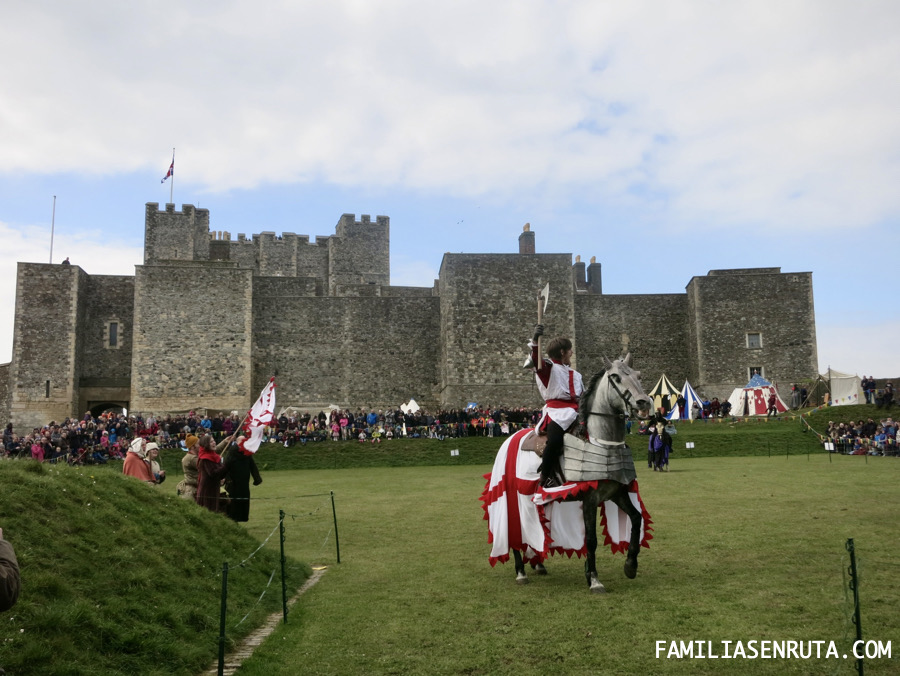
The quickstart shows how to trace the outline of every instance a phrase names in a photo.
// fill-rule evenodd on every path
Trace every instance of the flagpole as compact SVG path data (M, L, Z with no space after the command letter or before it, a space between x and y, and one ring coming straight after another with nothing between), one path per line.
M54 194L53 199L52 215L51 226L50 254L49 262L52 264L53 250L54 233L55 227L55 209L56 197Z
M174 170L172 176L172 180L170 186L170 203L174 204L173 197L174 184L175 180L174 175ZM173 147L172 167L174 165L175 147Z

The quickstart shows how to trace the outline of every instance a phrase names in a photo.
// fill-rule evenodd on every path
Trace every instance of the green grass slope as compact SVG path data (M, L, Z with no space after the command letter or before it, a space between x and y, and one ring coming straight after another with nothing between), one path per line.
M0 523L6 539L13 543L21 567L22 591L18 605L0 617L0 664L11 674L85 675L124 674L196 674L215 662L217 654L223 561L235 566L249 557L260 545L243 527L174 496L174 487L151 487L115 471L42 465L29 461L0 462ZM233 642L260 625L266 615L281 608L280 587L277 576L260 603L256 604L279 560L277 549L263 548L244 566L230 571L226 635ZM288 578L289 595L308 577L309 569L292 561ZM236 627L247 612L250 616Z

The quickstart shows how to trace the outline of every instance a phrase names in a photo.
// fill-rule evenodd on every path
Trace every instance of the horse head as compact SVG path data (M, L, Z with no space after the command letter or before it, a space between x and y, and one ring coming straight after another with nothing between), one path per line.
M604 356L603 358L610 386L618 395L621 399L626 413L643 419L649 417L652 407L652 403L649 397L643 390L640 380L640 372L632 368L632 357L630 352L623 357L612 362Z

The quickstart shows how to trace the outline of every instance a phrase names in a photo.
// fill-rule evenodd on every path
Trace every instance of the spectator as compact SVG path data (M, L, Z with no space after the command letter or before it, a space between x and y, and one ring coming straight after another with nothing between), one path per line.
M156 482L151 472L149 463L145 462L146 455L145 446L147 442L145 439L138 437L132 441L123 464L123 474L135 477L150 484L155 484Z
M189 435L184 442L184 448L185 454L182 459L182 467L184 475L184 479L176 486L176 494L185 499L196 501L196 496L198 484L198 459L199 439L193 435Z
M10 543L3 538L3 531L0 527L0 612L4 612L12 608L17 602L20 591L20 571L13 547Z
M158 443L152 442L147 443L145 451L147 456L146 460L150 468L151 474L155 478L155 483L160 484L164 482L167 474L162 470L158 461L159 453Z
M198 458L198 484L195 499L198 504L214 512L224 511L226 505L220 500L221 490L221 482L227 473L227 469L222 462L221 457L214 446L211 436L205 434L199 443ZM228 443L231 439L226 439L222 444Z

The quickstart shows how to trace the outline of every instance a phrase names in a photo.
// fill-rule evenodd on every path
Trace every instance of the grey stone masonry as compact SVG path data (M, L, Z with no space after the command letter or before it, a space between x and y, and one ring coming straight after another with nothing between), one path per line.
M145 258L133 277L88 275L77 266L22 263L18 265L13 360L0 368L0 409L22 433L52 420L117 406L136 412L161 414L199 408L216 411L247 410L270 377L276 376L278 407L393 407L413 398L426 407L460 408L473 401L483 405L539 406L533 372L522 367L537 316L538 292L549 282L550 299L544 318L547 336L568 335L575 345L574 365L588 379L604 362L629 350L649 389L663 372L679 387L687 378L702 395L723 397L747 381L754 367L769 379L784 384L816 378L817 354L811 272L782 273L780 267L713 271L690 280L684 294L607 295L602 292L601 265L593 257L587 265L568 254L537 254L535 233L529 226L520 234L517 254L444 254L438 279L428 287L390 286L390 225L388 217L341 215L332 235L315 237L267 231L249 236L212 230L208 210L150 203L145 206Z

